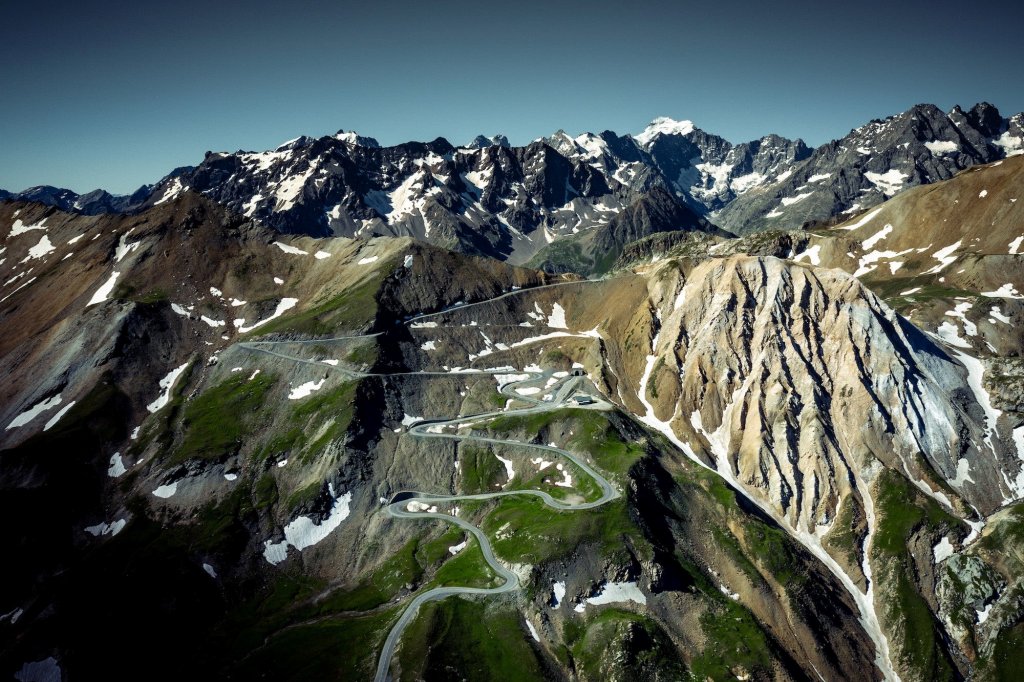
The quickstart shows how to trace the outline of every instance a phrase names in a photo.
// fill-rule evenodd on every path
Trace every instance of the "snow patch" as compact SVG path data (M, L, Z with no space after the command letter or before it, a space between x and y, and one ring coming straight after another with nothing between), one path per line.
M38 259L56 250L55 248L49 239L47 235L43 235L38 243L30 248L28 251L28 257L32 259Z
M934 562L937 564L952 556L954 552L954 547L950 542L948 536L944 536L933 548L933 552Z
M551 315L548 317L547 326L554 328L558 328L567 329L567 326L565 316L565 311L559 303L554 303L552 309Z
M299 300L295 298L282 298L273 314L266 318L257 322L250 326L245 326L245 318L234 319L234 324L240 333L246 333L278 317L295 306Z
M509 482L514 479L515 473L512 460L503 458L497 455L494 456L504 465Z
M869 171L864 173L864 177L878 188L884 195L889 196L893 195L900 191L908 175L895 169L891 169L884 173L878 173Z
M719 584L719 589L722 593L734 601L738 601L741 596L737 593L730 591L728 587L723 584Z
M59 422L58 421L76 404L76 401L71 401L45 423L42 431L47 431Z
M939 326L936 333L940 339L950 345L962 348L971 349L971 344L967 341L959 336L959 329L956 324L949 321L943 321Z
M303 250L287 244L280 242L276 241L272 243L277 246L285 253L295 255L309 255L308 251Z
M933 155L938 156L958 151L958 146L956 142L936 140L934 141L929 141L924 143L924 145Z
M767 179L762 173L752 172L752 173L734 178L730 183L729 187L735 194L739 195L751 189L760 185Z
M799 194L794 197L785 197L781 199L781 204L787 207L794 204L798 203L811 196L813 194L809 192L807 193Z
M495 374L493 375L499 387L503 386L506 384L529 380L530 376L529 374L514 374L510 373L508 374Z
M119 262L130 253L138 249L141 244L141 240L129 243L126 242L127 237L133 230L134 228L129 230L120 236L119 241L115 249L115 262Z
M172 200L178 196L183 191L188 188L183 186L180 177L175 177L166 187L162 196L158 201L154 202L153 206L156 206Z
M61 404L62 400L61 395L57 394L36 404L27 410L16 416L14 420L7 426L5 430L21 427L28 423L37 416L43 412Z
M111 276L94 294L87 304L87 307L108 300L113 290L120 273L116 271L114 271Z
M1005 324L1011 324L1011 319L1007 316L1002 313L1000 308L1001 307L997 306L992 308L989 314L993 318Z
M125 473L126 471L121 454L117 452L110 457L109 466L107 471L108 477L115 478L119 477Z
M107 535L116 536L125 526L127 522L126 519L120 519L110 523L103 522L99 524L84 528L85 531L96 537L103 535Z
M882 229L862 242L862 248L866 250L868 249L872 249L876 243L884 238L893 231L893 226L890 224L886 224Z
M849 231L857 229L863 226L869 222L882 211L882 207L879 207L863 216L855 223L841 228L841 229Z
M555 481L554 484L559 487L572 487L572 479L571 475L567 469L565 468L563 464L559 463L555 468L562 473L563 477L562 481Z
M322 379L318 382L310 381L302 384L290 390L288 399L293 400L304 398L308 396L322 387L326 379Z
M172 370L159 381L159 387L163 390L160 396L146 407L150 413L155 413L169 402L170 398L170 394L175 382L188 365L187 362Z
M1001 298L1024 299L1024 295L1019 292L1012 283L1003 284L998 290L987 292L981 292L981 295L990 298Z
M936 274L957 260L956 256L950 255L954 252L961 246L963 240L958 240L957 242L941 249L937 250L931 257L941 262L939 264L922 274Z
M961 321L967 336L977 336L978 333L976 324L966 317L966 312L972 308L973 304L967 301L959 302L955 307L954 310L945 312L946 316L957 318Z
M563 581L557 581L552 583L553 607L558 608L565 596L566 592L566 583Z
M267 540L264 544L264 558L270 563L275 565L283 561L287 555L287 549L289 545L300 551L316 544L323 540L349 516L352 493L348 492L340 496L335 496L333 484L329 484L329 492L334 499L334 503L328 517L318 524L309 517L299 516L284 528L285 539L277 544Z
M637 583L635 582L612 582L606 583L600 593L585 600L586 604L600 605L611 603L632 601L646 606L647 600L646 596L640 591Z
M984 366L981 361L960 351L954 349L953 352L961 362L968 369L968 384L974 394L976 400L982 408L986 418L985 441L989 448L994 450L992 438L998 418L1002 413L991 404L990 397L983 384Z
M39 223L33 224L26 224L20 219L15 219L8 237L13 237L34 230L44 230L48 229L44 224L47 218L43 218Z
M820 260L819 253L821 248L820 244L815 244L803 252L793 257L794 262L798 262L807 257L813 265L820 265Z
M152 494L158 497L165 499L172 497L177 492L178 480L169 484L162 485L155 489Z

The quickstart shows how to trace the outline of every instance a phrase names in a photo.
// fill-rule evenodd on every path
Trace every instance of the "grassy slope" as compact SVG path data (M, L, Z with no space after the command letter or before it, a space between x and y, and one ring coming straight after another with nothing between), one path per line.
M453 597L440 603L427 604L406 633L399 655L402 668L401 680L449 681L456 673L458 679L487 681L499 679L514 682L544 679L541 662L536 650L527 642L521 615L506 605Z
M875 569L877 583L889 594L880 601L883 621L896 636L890 638L894 658L899 664L916 673L923 679L952 679L955 669L944 646L942 629L913 580L914 569L908 546L911 536L923 527L931 527L941 534L961 523L946 512L935 502L917 491L906 479L892 471L884 470L879 476L876 486L875 503L878 525L871 549L872 564Z

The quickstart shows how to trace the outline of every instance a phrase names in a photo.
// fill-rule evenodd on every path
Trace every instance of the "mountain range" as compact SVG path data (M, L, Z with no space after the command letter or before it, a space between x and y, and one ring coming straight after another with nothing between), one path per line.
M967 167L1024 152L1024 113L1004 118L994 106L983 102L966 111L957 106L947 113L932 105L918 105L901 114L871 122L813 150L802 141L772 135L737 145L686 122L659 117L638 134L621 136L609 131L571 136L562 131L516 148L504 136L480 137L460 148L443 139L381 147L374 139L343 131L323 138L300 137L267 152L208 153L199 166L178 168L161 180L128 196L113 196L100 190L82 195L51 187L37 187L6 197L41 203L89 215L133 212L159 205L187 190L200 193L232 211L256 219L282 233L324 237L408 236L469 254L484 255L522 265L533 258L552 267L563 265L547 247L555 242L572 241L604 227L623 212L652 201L669 210L642 228L647 232L672 230L684 210L736 234L768 229L792 229L823 223L875 206L903 189L947 179Z
M268 152L213 153L128 197L40 188L0 199L0 509L8 520L9 576L0 585L0 670L22 681L38 679L639 680L1007 680L1024 674L1024 239L1022 119L980 104L967 111L922 105L815 148L774 136L737 146L686 123L659 118L636 136L556 134L519 148L494 135L457 148L443 140L386 147L352 133L297 139Z

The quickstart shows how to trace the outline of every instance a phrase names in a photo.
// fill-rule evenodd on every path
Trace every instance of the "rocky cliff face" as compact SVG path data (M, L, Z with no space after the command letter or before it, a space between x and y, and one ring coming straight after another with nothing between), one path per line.
M664 188L655 186L605 224L571 237L556 241L541 250L527 264L551 272L572 272L602 275L608 272L629 244L649 236L668 232L703 235L732 236L702 218Z
M968 472L957 491L970 505L990 513L1010 490L1000 491L1002 467L985 442L989 433L966 379L966 374L935 343L908 325L853 277L834 271L817 271L778 260L736 257L703 263L685 277L667 278L654 292L656 342L649 353L655 360L641 381L648 394L653 385L660 398L640 397L654 406L653 417L669 423L674 419L703 446L711 461L777 506L794 529L825 535L843 499L857 491L857 473L871 469L874 460L923 482L937 472L939 479L923 484L929 493L942 492L944 482L957 479L958 465ZM1008 466L1019 468L1015 452L1000 448Z
M789 167L785 176L772 184L746 194L711 216L718 224L734 232L747 233L765 229L793 229L808 224L826 223L874 206L908 188L948 179L970 165L990 162L1021 153L1024 136L1024 119L1020 113L1006 120L990 104L982 103L965 113L958 106L947 114L933 105L918 105L901 114L874 121L852 131L845 137L820 146L806 159Z
M667 119L657 119L635 138L642 148L650 154L668 186L679 195L689 197L693 204L711 212L719 210L747 191L782 180L787 170L807 158L811 152L801 139L793 141L772 134L755 141L734 145L720 137L696 128L688 122L678 122Z

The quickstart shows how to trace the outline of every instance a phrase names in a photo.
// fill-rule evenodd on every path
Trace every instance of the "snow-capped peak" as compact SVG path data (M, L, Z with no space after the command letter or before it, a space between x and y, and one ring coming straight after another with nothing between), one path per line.
M481 149L493 146L506 147L510 146L509 141L505 135L499 133L489 137L483 135L479 135L472 141L463 147L466 149Z
M274 151L277 152L283 152L301 148L306 146L312 142L314 139L304 135L289 140L278 146Z
M576 155L580 150L573 137L563 130L558 130L552 135L544 140L544 142L565 156L570 158Z
M690 120L677 121L668 117L657 117L640 133L633 137L641 146L648 146L658 135L686 135L694 131L694 125Z
M334 135L335 139L347 144L371 148L378 148L379 144L376 139L369 137L365 137L360 135L354 131L348 131L340 130Z

